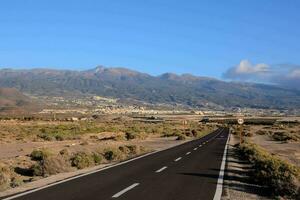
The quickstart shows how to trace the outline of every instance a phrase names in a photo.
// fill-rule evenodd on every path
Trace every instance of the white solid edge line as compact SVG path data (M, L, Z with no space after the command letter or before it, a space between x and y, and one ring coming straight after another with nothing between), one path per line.
M213 200L220 200L222 195L223 185L225 169L226 160L227 156L228 142L230 137L230 133L229 133L226 143L226 144L223 155L221 166L218 179L217 184L216 190Z
M19 194L15 195L2 199L3 200L9 200L14 199L19 197L24 196L28 194L36 192L40 190L48 188L59 184L73 180L79 178L89 175L112 168L117 166L122 165L135 160L151 155L162 151L166 150L168 149L164 149L162 150L156 151L145 154L138 157L133 158L116 164L109 166L93 171L86 173L62 180L48 185L27 191L24 192Z
M186 155L188 155L192 152L187 152Z
M176 162L182 159L182 157L180 157L174 160Z
M139 183L135 183L130 186L126 188L112 196L112 198L118 198L119 197L128 191L139 185Z
M93 171L74 176L63 180L55 182L50 184L27 191L2 199L3 200L9 200L17 198L32 193L60 184L66 182L79 178L96 173L114 167L125 164L132 161L148 156L154 154L177 147L184 144L186 144L184 143L172 147L156 151L152 152L136 157L119 163L109 166ZM200 137L199 139L201 139ZM189 142L185 142L187 143ZM219 136L219 133L218 134Z
M157 173L161 172L167 168L167 166L165 166L156 171L156 173Z

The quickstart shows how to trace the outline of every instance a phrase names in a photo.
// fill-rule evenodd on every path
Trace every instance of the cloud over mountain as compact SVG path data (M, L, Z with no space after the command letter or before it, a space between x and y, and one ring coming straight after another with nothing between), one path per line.
M223 75L224 78L232 80L247 81L251 81L267 83L275 84L290 88L296 89L300 89L300 65L282 64L274 65L270 65L263 63L253 64L247 60L242 60L239 64L235 66L228 69Z

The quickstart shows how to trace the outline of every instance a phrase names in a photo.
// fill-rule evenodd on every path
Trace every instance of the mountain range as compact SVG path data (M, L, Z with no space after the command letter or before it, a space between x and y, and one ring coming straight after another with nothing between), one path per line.
M185 74L179 75L171 73L166 73L159 76L155 76L123 68L108 68L99 66L93 69L83 71L44 69L30 69L26 70L4 69L0 69L0 87L16 88L22 92L35 95L57 96L78 95L97 95L125 100L135 100L155 104L159 104L180 105L197 108L222 108L239 107L289 109L300 108L300 91L283 88L279 86L253 83L228 82L213 78L196 76L189 74Z

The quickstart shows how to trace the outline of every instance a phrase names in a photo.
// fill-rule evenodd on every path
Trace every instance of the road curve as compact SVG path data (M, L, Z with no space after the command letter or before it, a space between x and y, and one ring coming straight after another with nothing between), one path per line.
M133 200L180 200L213 199L216 192L217 184L224 151L229 133L228 128L219 128L219 129L199 139L191 141L175 147L139 158L111 168L48 187L37 191L24 193L14 196L3 198L6 200L12 199L21 200L86 200L93 199L104 200L108 199Z

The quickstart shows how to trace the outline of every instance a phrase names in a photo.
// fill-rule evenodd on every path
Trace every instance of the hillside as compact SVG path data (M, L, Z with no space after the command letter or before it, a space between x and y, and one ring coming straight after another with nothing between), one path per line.
M0 70L0 87L14 87L23 92L39 95L56 96L93 94L123 99L131 99L153 103L163 103L175 105L181 104L193 107L210 108L237 107L235 106L258 108L300 108L300 92L269 85L246 83L227 82L211 78L194 76L190 74L177 75L170 73L164 74L160 76L153 76L123 68L106 68L101 66L90 70L82 71L42 69L22 70L4 69Z
M17 89L13 88L0 88L0 113L16 113L14 114L21 113L27 113L32 112L38 110L40 105L39 105L31 99L20 92Z

